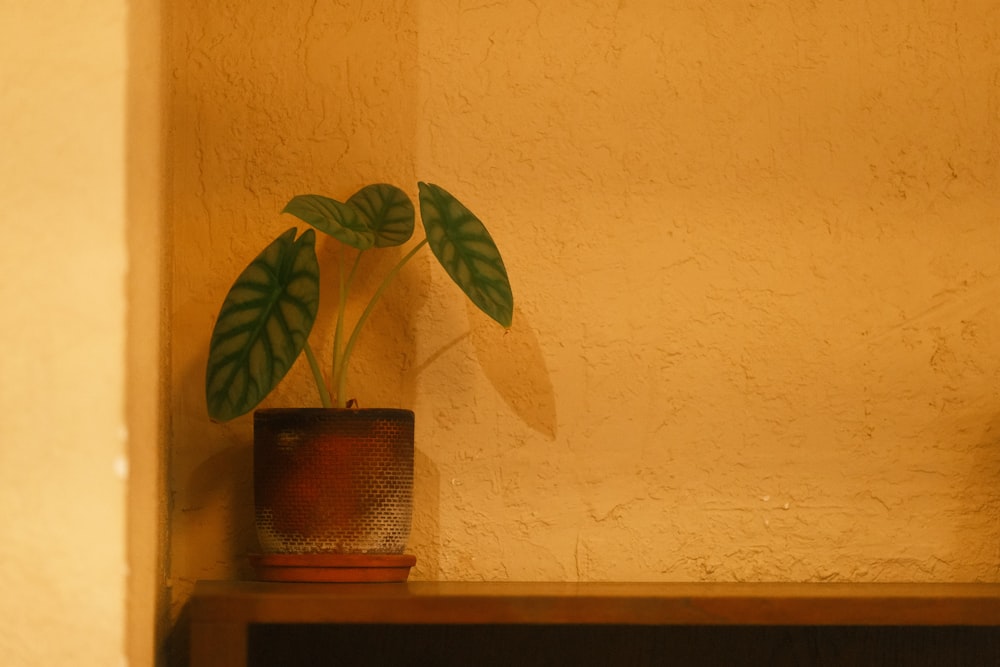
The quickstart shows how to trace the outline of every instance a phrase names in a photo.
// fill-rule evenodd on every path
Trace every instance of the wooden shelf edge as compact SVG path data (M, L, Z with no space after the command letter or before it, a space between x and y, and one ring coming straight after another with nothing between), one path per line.
M949 626L1000 626L1000 584L899 583L705 583L411 582L404 584L295 584L233 581L202 581L197 584L189 606L192 622L375 624L460 624L626 625Z

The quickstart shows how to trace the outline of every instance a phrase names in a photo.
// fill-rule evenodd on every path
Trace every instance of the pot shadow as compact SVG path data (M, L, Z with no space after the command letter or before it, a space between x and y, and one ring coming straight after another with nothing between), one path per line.
M412 573L413 579L434 581L439 579L441 572L440 560L442 551L440 525L440 474L433 460L420 449L414 449L414 484L413 521L409 544L417 557L417 561Z
M178 506L177 511L187 514L189 531L185 538L189 548L216 555L220 562L231 569L230 575L245 579L253 576L247 557L250 551L257 549L257 542L253 503L253 479L252 446L245 445L228 447L211 455L195 466L187 477L183 506ZM201 563L199 567L206 567L207 563ZM200 512L205 517L197 517Z
M534 329L523 311L515 307L512 327L507 330L501 329L491 320L483 316L469 303L469 319L473 323L470 334L484 373L499 394L524 423L550 441L555 440L557 429L557 415L554 390L540 345Z
M960 516L966 517L960 530L972 530L972 535L967 539L957 539L948 560L960 563L969 559L969 545L977 542L981 545L978 560L989 565L989 570L976 580L1000 581L1000 522L996 518L1000 512L1000 414L996 414L987 422L982 435L975 445L973 452L974 465L966 481L967 491L961 495L965 502Z

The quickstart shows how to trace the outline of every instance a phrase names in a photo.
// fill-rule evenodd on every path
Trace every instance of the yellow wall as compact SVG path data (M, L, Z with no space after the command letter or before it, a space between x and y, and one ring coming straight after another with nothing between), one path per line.
M156 57L158 42L132 40L136 23L145 21L144 37L154 33L159 13L154 2L85 1L0 2L0 200L4 237L0 247L2 322L0 333L0 503L4 516L0 529L0 663L19 666L94 665L151 664L157 586L158 503L158 412L156 394L160 276L157 208L160 166L155 157L160 130L132 123L133 65L143 64L145 118L158 117ZM139 340L126 334L130 327L144 334ZM127 539L126 524L136 529Z
M231 279L265 242L293 223L277 214L290 195L310 191L345 197L364 182L430 180L451 189L485 220L505 255L517 299L514 328L506 335L469 308L428 256L406 270L365 337L351 385L362 404L413 407L418 416L414 577L435 579L698 580L997 580L1000 561L1000 376L998 115L999 9L991 3L888 5L864 3L549 2L288 3L248 14L242 2L172 3L167 45L174 242L172 584L179 604L196 578L246 576L245 554L253 548L248 419L213 426L204 415L203 372L211 324ZM301 365L278 397L283 405L309 396Z

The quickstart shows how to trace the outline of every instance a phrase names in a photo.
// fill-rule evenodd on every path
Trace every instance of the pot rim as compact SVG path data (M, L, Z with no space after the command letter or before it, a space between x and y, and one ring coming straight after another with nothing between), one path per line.
M263 408L254 410L254 415L260 414L264 416L291 416L297 414L309 415L328 414L343 414L347 413L358 414L371 414L375 413L387 415L396 414L402 416L415 414L412 410L401 408L373 407L369 408L336 408L314 407L298 407L296 408Z

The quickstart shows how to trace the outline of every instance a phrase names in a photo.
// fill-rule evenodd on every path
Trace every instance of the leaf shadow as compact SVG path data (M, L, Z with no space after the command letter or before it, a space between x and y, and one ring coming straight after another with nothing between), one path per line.
M524 423L550 441L555 440L557 431L557 413L553 386L536 333L524 312L516 307L511 329L503 330L469 304L469 317L472 324L470 335L484 373L498 393Z

